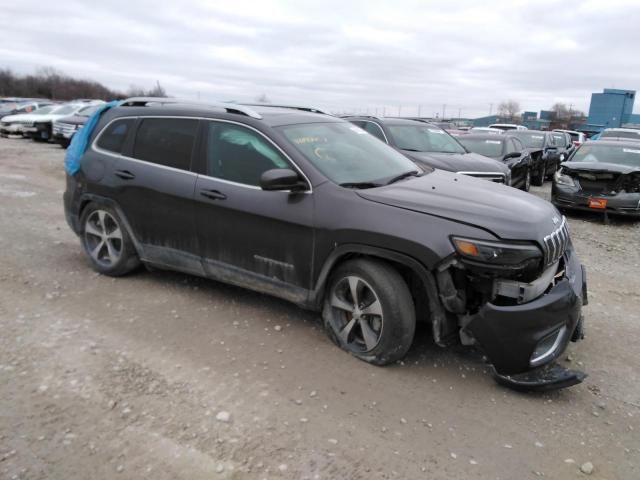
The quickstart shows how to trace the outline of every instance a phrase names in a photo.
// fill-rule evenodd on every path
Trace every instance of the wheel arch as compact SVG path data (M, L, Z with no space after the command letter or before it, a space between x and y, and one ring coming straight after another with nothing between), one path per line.
M401 275L407 283L413 298L418 321L427 319L431 321L436 343L440 344L441 331L447 320L447 315L439 299L436 281L433 273L417 259L402 253L378 247L355 244L347 244L337 247L324 262L314 288L310 293L309 305L316 309L322 308L322 304L331 274L340 265L346 261L355 258L368 258L391 264Z

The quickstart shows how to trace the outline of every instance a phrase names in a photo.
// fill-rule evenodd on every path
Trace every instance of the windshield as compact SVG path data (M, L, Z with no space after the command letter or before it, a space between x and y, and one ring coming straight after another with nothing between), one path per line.
M623 145L598 145L595 141L594 143L584 144L578 149L572 158L570 162L613 163L628 166L640 167L640 144L637 149Z
M607 138L605 137L614 138L627 138L631 139L640 140L640 131L622 131L608 130L610 131L605 131L601 134L600 138Z
M500 140L474 138L470 138L462 135L459 139L460 143L470 151L484 156L493 157L501 157L503 150L503 142Z
M65 106L59 107L53 112L57 115L65 115L73 113L77 108L77 106L73 105L67 105Z
M5 112L12 111L17 108L18 108L18 104L14 103L3 103L5 104L0 104L0 112Z
M32 113L36 115L46 114L51 113L55 108L59 108L55 106L48 106L36 110L33 112Z
M78 112L77 111L77 115L82 116L90 117L99 107L98 105L93 105L95 106L89 106L82 109Z
M419 170L414 163L390 147L360 128L347 122L338 123L320 123L291 125L279 127L290 142L299 151L320 171L332 181L339 184L358 183L370 183L382 184L386 180L406 172Z
M455 153L462 154L466 153L463 147L451 136L442 129L428 125L417 125L390 125L387 127L397 147L404 150L423 152L450 153Z
M565 146L567 145L567 141L566 137L562 134L555 134L551 136L553 136L555 145L560 146Z
M541 133L516 131L517 132L510 132L510 135L517 137L524 144L526 148L542 148L544 145L544 134Z

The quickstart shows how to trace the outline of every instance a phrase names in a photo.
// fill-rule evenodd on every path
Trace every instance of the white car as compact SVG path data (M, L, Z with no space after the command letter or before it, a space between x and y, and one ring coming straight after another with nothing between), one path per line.
M36 140L47 141L51 138L52 132L52 124L54 121L74 114L88 105L87 103L70 103L66 104L45 107L28 114L13 115L3 118L0 124L0 135L5 136L9 134L21 134Z
M563 129L554 129L553 132L561 132L566 133L570 135L573 143L574 145L579 146L586 141L586 136L584 133L576 131Z
M528 128L524 126L515 124L509 124L497 123L495 124L489 125L489 128L499 129L503 131L516 130L527 130Z
M469 133L476 133L491 134L501 135L504 131L500 129L489 127L474 127L469 130Z

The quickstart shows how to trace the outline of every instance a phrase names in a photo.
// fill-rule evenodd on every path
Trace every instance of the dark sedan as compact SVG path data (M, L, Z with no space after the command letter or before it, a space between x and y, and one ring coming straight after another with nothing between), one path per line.
M603 212L606 217L610 213L640 218L640 145L633 141L599 141L582 144L568 161L563 163L559 171L555 174L552 190L552 203L559 208L587 210Z
M509 134L518 138L529 151L532 159L532 182L534 185L541 186L546 178L551 178L558 168L559 164L567 158L565 152L560 152L551 132L531 130L525 130L521 131L511 131Z
M393 118L363 117L347 117L349 121L388 144L419 165L423 167L439 169L482 178L497 183L502 183L510 185L510 170L501 162L468 151L453 137L444 130L433 124L412 120Z
M498 136L491 134L468 134L457 139L467 150L502 162L510 168L511 172L511 186L521 189L525 191L529 191L531 183L531 158L529 152L519 139L508 134Z

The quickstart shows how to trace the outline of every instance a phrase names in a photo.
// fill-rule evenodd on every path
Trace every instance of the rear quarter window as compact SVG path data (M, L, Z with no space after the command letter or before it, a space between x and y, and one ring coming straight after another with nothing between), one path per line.
M135 121L134 119L120 119L109 124L101 133L96 144L101 149L120 154L128 134L132 127Z

